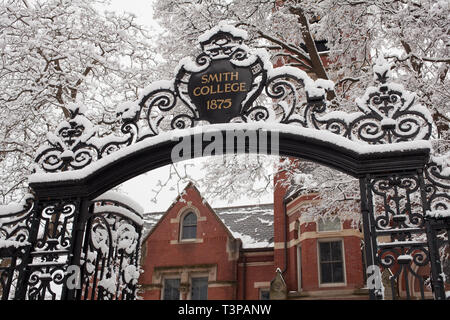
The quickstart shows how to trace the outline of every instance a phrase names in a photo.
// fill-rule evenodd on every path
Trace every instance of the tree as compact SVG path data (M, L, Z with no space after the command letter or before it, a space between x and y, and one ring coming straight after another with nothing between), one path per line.
M443 138L448 128L444 123L449 121L448 115L450 108L446 102L450 94L448 90L448 68L450 61L448 54L449 13L450 9L446 1L420 0L413 1L399 0L265 0L235 1L213 0L193 1L161 1L156 4L155 16L167 32L159 41L159 48L163 50L163 56L168 58L168 64L172 69L184 55L193 55L197 49L195 45L198 36L225 19L234 25L249 30L252 45L265 47L272 55L274 62L281 57L284 64L300 67L316 78L330 79L336 82L336 98L340 108L353 108L354 99L361 95L373 79L369 71L375 56L384 56L392 63L396 75L408 90L417 93L421 102L434 112L434 116L437 121L438 136ZM324 66L314 40L326 40L327 51L329 66Z
M105 130L115 129L103 114L114 111L117 103L126 100L135 100L138 96L138 89L151 81L154 68L154 49L151 45L149 31L135 22L135 17L129 14L119 15L111 12L99 13L95 6L102 5L105 1L71 0L30 1L24 0L2 0L0 4L0 101L1 107L0 128L0 175L2 182L0 189L0 203L19 200L26 185L26 176L29 172L36 151L46 138L46 133L53 130L62 119L69 117L68 104L78 101L87 107L89 118Z
M330 107L345 111L355 111L355 99L362 96L366 88L372 84L373 78L371 68L376 57L383 57L391 63L393 76L408 90L416 93L418 102L424 105L432 112L435 123L433 138L437 153L447 149L450 141L449 130L450 106L447 102L450 96L448 70L450 60L448 52L449 17L450 9L446 1L423 0L408 1L404 0L208 0L199 1L161 1L156 6L155 16L168 33L160 41L160 46L169 58L167 66L173 66L182 56L194 55L197 49L194 45L199 35L223 20L248 31L253 46L266 48L270 53L274 64L280 63L301 68L314 78L331 79L336 83L335 90L328 97L331 101ZM346 202L350 209L358 195L357 182L349 177L326 168L318 167L310 168L307 173L302 168L291 170L290 178L302 182L307 191L319 190L322 198L328 198L322 209L329 212L334 208L342 208ZM255 189L249 190L249 184L239 183L248 177L248 173L241 169L239 157L232 157L224 161L221 157L216 163L209 161L205 167L210 176L199 181L204 183L227 180L233 191L206 187L206 195L220 197L225 195L237 197L241 194L250 192L255 196ZM326 40L327 53L319 52L316 40ZM253 169L266 170L267 166L254 164ZM221 173L229 172L227 178L218 176L218 166ZM308 183L310 175L314 175L314 183Z

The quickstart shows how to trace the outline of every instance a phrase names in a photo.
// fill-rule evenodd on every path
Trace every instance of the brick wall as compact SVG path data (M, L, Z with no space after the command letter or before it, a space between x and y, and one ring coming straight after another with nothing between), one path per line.
M245 290L246 299L259 299L259 290L274 277L273 252L270 248L260 250L250 249L242 251L241 242L235 239L210 206L204 201L196 188L190 185L186 189L186 194L173 205L168 210L144 241L141 264L143 269L139 282L141 286L141 296L145 299L161 299L164 277L176 276L181 278L181 282L189 284L189 277L196 275L208 276L208 299L242 299ZM188 211L194 211L197 215L197 238L192 241L180 241L180 224L183 214ZM189 298L187 291L182 297Z

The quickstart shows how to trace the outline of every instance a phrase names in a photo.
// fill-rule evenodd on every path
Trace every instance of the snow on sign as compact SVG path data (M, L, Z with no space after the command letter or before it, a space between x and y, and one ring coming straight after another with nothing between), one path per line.
M200 118L208 121L211 123L217 123L228 122L233 118L238 116L242 103L250 90L253 80L253 74L250 67L237 67L231 63L229 59L219 59L211 62L210 66L204 71L193 74L189 81L188 88L189 96L198 109Z
M245 107L252 103L261 91L260 84L264 81L257 81L262 75L265 79L263 63L259 57L249 58L246 47L242 43L247 34L236 32L240 30L221 24L214 30L203 35L199 40L203 52L197 59L197 65L193 67L190 60L183 60L177 79L182 83L184 78L188 78L188 94L191 101L198 109L198 120L205 120L211 123L226 123L237 117Z

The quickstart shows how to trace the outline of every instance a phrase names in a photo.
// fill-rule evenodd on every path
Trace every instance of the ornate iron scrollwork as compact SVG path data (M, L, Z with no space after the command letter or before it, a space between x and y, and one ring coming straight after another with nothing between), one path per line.
M122 126L122 130L123 136L109 136L102 138L97 137L97 129L92 123L84 114L86 108L79 104L71 103L68 107L70 114L70 119L61 123L57 128L55 133L48 133L47 138L47 144L37 150L35 161L36 165L34 171L54 172L80 169L125 145L129 145L134 142L134 133L131 127L127 125Z
M379 230L385 230L413 228L419 228L423 227L424 221L421 211L420 200L420 184L417 176L402 176L394 175L387 178L375 178L371 185L375 199L381 199L375 205L380 210L376 210L375 217L376 228Z
M415 95L405 90L403 86L390 81L390 66L382 60L374 68L374 76L377 86L367 88L364 96L356 100L360 112L352 113L345 113L341 111L335 111L321 115L325 110L324 105L318 113L313 112L312 119L315 128L325 129L355 141L362 141L371 144L383 144L417 140L428 140L431 135L433 121L429 112L426 108L415 103ZM318 105L324 104L320 101Z
M2 248L9 247L8 241L11 241L11 246L18 247L29 245L30 244L26 242L29 238L31 225L32 213L33 207L34 209L35 200L33 196L29 194L25 198L23 202L24 204L22 210L15 212L7 213L0 215L0 241L2 241Z
M432 120L430 113L425 107L415 104L415 96L404 89L402 85L391 82L389 65L382 61L374 67L376 87L369 87L362 98L356 100L359 112L349 113L338 111L327 112L328 106L325 96L326 91L333 89L333 83L328 80L319 79L314 81L304 72L296 68L283 66L273 69L266 51L262 50L251 50L243 44L244 36L236 36L237 31L228 25L206 35L201 43L202 51L195 61L186 58L181 61L174 81L158 81L147 88L138 102L126 104L117 111L122 118L124 126L133 126L135 132L140 132L138 140L157 135L162 131L188 128L202 124L209 123L200 108L206 108L201 103L193 101L192 90L187 89L193 75L205 72L213 63L220 61L251 68L253 74L252 85L237 111L236 116L230 119L226 118L224 122L270 121L329 131L352 140L365 142L371 144L383 144L431 138Z
M397 296L397 289L405 297L409 299L416 295L423 299L427 296L427 290L432 289L436 299L445 299L443 271L441 267L450 256L450 243L448 238L450 229L450 183L448 155L437 157L432 157L430 162L426 165L423 172L419 169L415 172L382 176L375 176L367 180L366 184L369 190L368 206L370 211L369 216L371 220L371 235L377 264L382 268L391 270L390 280L393 298Z
M55 300L60 299L63 288L65 286L66 272L69 262L71 250L71 242L73 231L75 217L79 214L80 199L69 200L49 201L39 205L39 210L38 223L33 225L37 233L37 237L32 246L27 267L29 274L27 288L27 298L31 300Z
M450 211L450 153L439 156L432 156L424 171L425 179L425 188L427 201L426 204L426 211L432 215L434 211L437 216L439 211Z
M10 210L13 212L6 212L0 215L0 299L4 300L9 299L14 299L21 289L17 282L22 278L26 264L24 257L30 245L30 239L33 217L33 211L35 204L35 199L30 195L25 198L22 210Z
M389 280L392 292L392 297L396 298L399 290L401 295L409 299L415 295L419 295L424 300L426 293L425 278L422 274L431 261L425 226L425 217L423 212L422 195L422 176L417 172L411 172L386 176L372 177L367 184L370 192L368 202L370 210L369 214L372 227L371 232L375 255L375 261L381 268L390 270ZM413 286L418 282L418 288Z
M193 60L186 58L180 61L174 81L157 81L145 89L140 100L135 103L126 103L119 108L118 113L122 120L124 126L132 126L135 132L139 132L137 141L157 135L163 131L188 128L203 124L222 122L272 121L283 123L297 123L304 126L308 125L304 117L299 114L299 108L303 108L306 104L307 100L306 88L310 88L310 93L314 92L323 95L324 91L319 87L323 86L328 89L332 87L332 82L323 80L315 82L304 72L294 67L282 67L273 69L266 50L251 50L244 44L245 32L230 26L221 25L201 39L202 52ZM244 92L236 92L228 106L226 102L224 106L229 107L232 112L221 115L222 119L211 115L206 115L206 102L196 97L196 92L192 88L194 81L201 79L207 82L209 77L214 77L207 71L212 67L220 71L233 70L237 73L244 73L241 84L245 88ZM227 82L227 78L232 78L231 71L214 74L215 79L223 74L224 88L233 91L233 87L238 85ZM213 85L205 90L216 90ZM307 110L319 110L315 107Z
M450 153L439 156L433 156L430 161L426 166L424 172L424 190L425 198L424 205L427 234L432 262L431 267L431 286L432 284L435 299L450 299L450 295L446 294L445 287L450 285L450 208Z
M249 122L260 121L275 122L328 131L352 140L373 144L383 144L431 138L432 120L429 112L425 107L415 104L415 96L400 85L390 81L389 64L380 61L374 68L376 86L368 88L363 97L356 101L359 112L328 111L328 102L325 97L328 90L332 90L334 85L331 81L322 79L314 81L304 72L297 68L284 66L273 68L267 52L262 49L253 50L245 45L246 32L228 25L221 24L199 38L202 51L194 60L187 58L181 60L174 79L154 82L142 91L139 101L125 103L118 108L117 114L121 122L121 136L110 135L99 139L95 126L84 116L84 108L76 104L69 104L70 119L60 124L55 133L48 136L48 144L38 150L36 158L36 171L53 172L79 169L123 147L170 130L189 128L207 124L225 122ZM206 100L205 95L215 99Z
M102 200L94 203L94 209L87 221L85 237L82 252L82 287L78 299L114 300L128 300L136 298L137 283L139 275L139 258L141 235L143 220L139 213L120 202L111 200Z

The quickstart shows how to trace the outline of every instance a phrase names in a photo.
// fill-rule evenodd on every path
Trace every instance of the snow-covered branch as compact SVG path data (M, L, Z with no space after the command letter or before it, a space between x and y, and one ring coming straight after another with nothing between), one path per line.
M88 114L92 121L103 125L103 130L115 129L103 121L105 110L122 101L137 98L137 88L144 87L147 82L151 82L154 68L154 50L151 44L149 32L135 22L135 18L130 14L119 15L109 12L102 14L95 9L96 5L104 2L83 0L71 1L36 1L30 2L15 0L0 3L0 102L2 106L2 115L0 119L0 175L2 182L0 193L3 197L1 201L21 200L21 190L26 189L25 176L29 173L36 149L45 141L47 132L51 131L65 118L69 118L68 103L79 101L88 107Z

